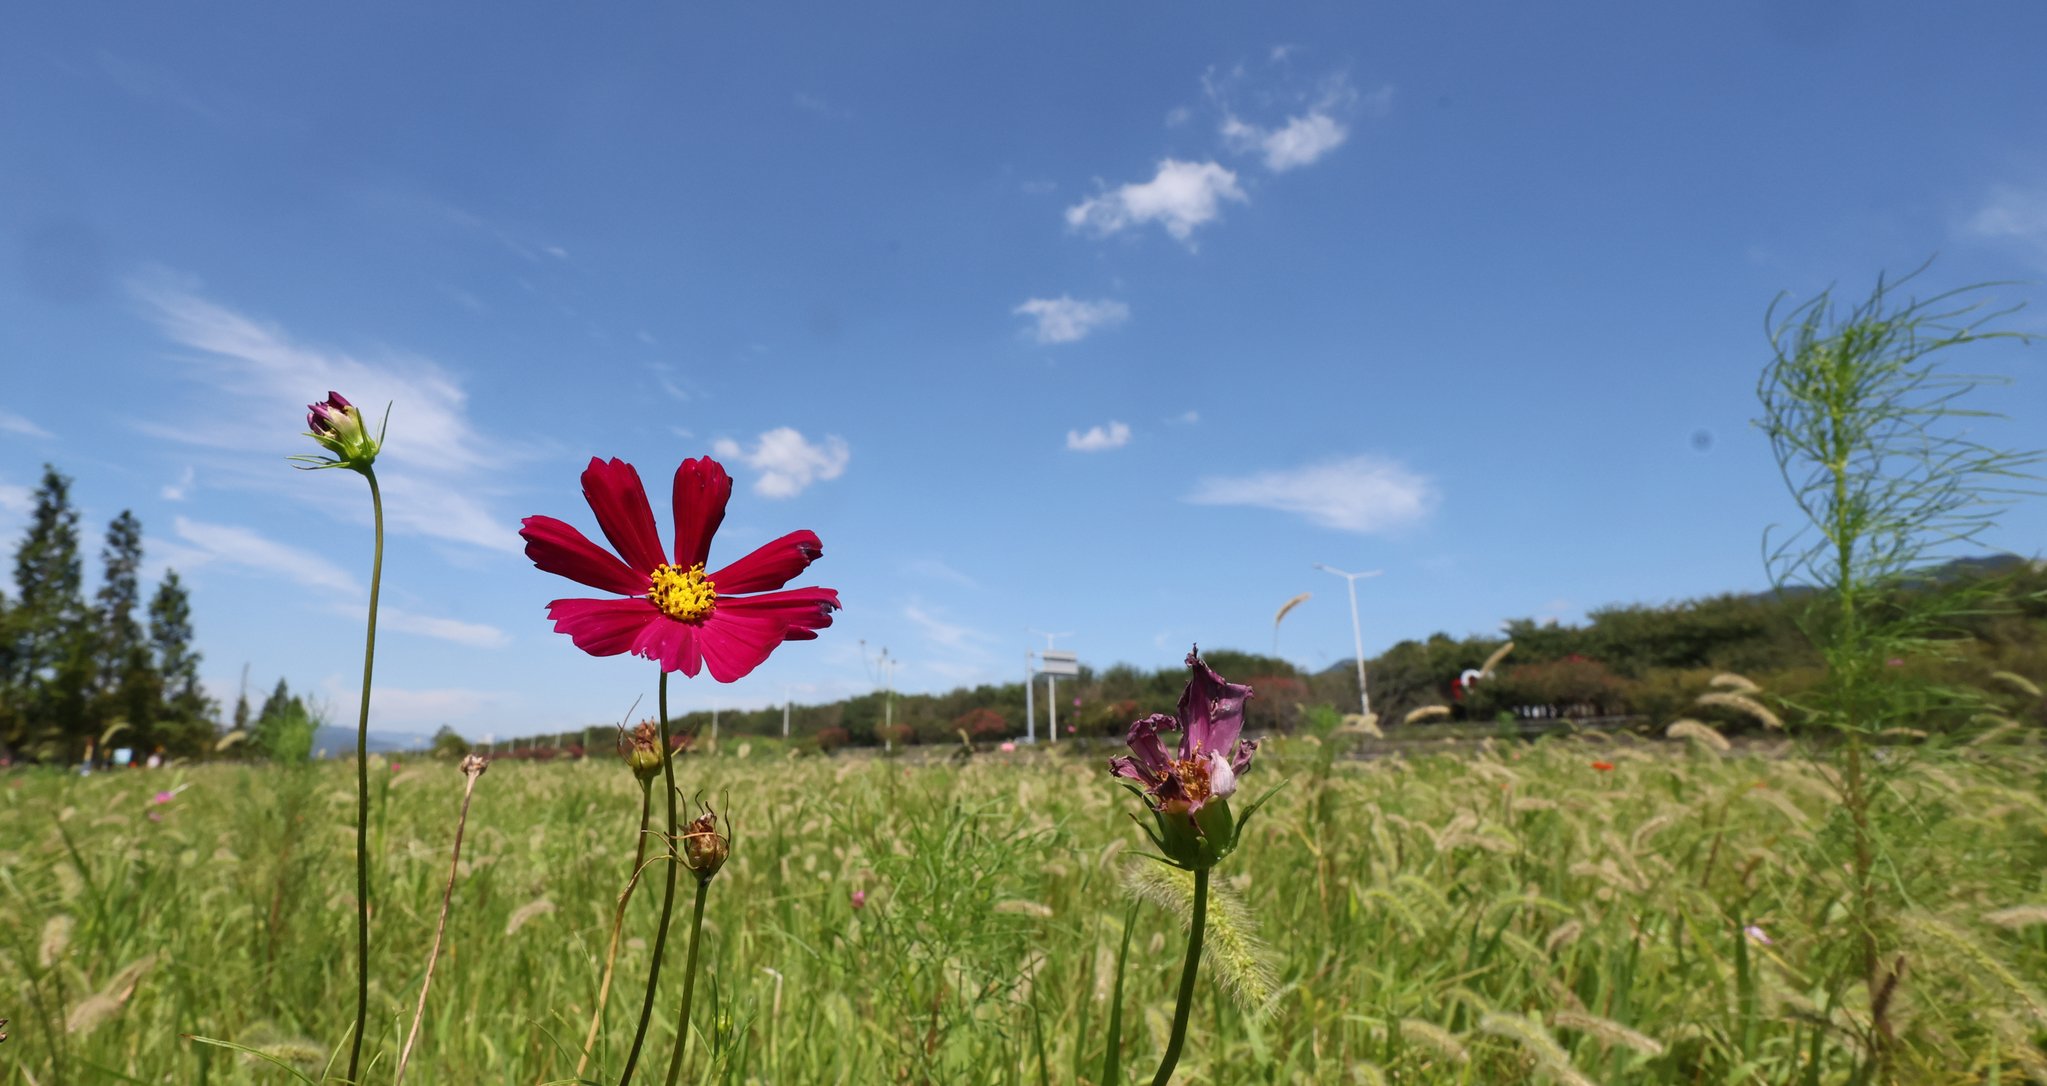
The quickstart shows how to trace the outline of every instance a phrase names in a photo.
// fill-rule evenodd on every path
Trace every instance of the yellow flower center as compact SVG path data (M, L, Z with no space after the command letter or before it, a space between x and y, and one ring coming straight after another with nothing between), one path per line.
M1174 759L1173 765L1185 790L1187 800L1191 802L1203 802L1209 797L1212 788L1210 767L1207 759L1197 754L1196 758Z
M653 571L647 597L664 614L682 621L695 622L710 614L715 608L717 593L713 582L706 577L704 565L700 563L684 570L664 562Z

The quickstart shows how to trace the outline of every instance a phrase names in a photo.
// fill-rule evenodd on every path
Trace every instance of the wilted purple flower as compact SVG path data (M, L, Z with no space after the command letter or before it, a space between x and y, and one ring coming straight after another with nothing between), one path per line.
M1227 682L1198 658L1198 647L1185 658L1192 675L1174 715L1154 714L1132 723L1127 739L1133 754L1110 759L1112 774L1131 782L1149 806L1159 829L1153 840L1169 858L1188 869L1209 867L1236 845L1236 829L1226 800L1237 791L1238 777L1249 768L1257 743L1241 739L1244 701L1252 694L1249 686ZM1180 732L1177 750L1169 752L1160 738L1160 732Z
M1764 946L1773 946L1774 942L1762 927L1755 925L1749 925L1744 928L1744 933L1751 941Z
M1241 739L1244 700L1252 694L1249 686L1226 682L1199 658L1195 650L1185 659L1192 675L1179 703L1177 717L1157 713L1132 723L1127 739L1134 754L1110 759L1113 774L1141 784L1153 809L1198 812L1212 799L1225 799L1236 791L1237 776L1248 768L1257 743ZM1181 731L1177 752L1170 757L1158 733Z

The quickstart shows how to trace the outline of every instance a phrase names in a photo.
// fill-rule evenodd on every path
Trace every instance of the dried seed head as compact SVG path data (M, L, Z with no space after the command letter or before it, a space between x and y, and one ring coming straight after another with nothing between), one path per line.
M467 777L473 779L479 777L488 769L488 758L482 755L472 753L465 756L460 764L460 770Z
M707 806L703 815L687 824L682 837L682 852L687 865L700 881L707 882L716 875L729 855L729 838L718 831L718 815Z
M659 732L654 722L649 719L640 722L629 732L621 728L618 743L619 751L639 782L648 783L662 773L662 756Z

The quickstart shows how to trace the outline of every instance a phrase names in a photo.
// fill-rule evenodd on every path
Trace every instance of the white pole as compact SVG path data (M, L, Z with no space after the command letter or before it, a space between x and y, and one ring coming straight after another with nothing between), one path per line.
M1371 716L1365 664L1362 649L1361 628L1357 604L1355 586L1357 579L1381 575L1384 570L1350 573L1316 562L1315 568L1346 578L1349 593L1354 639L1354 647L1362 715Z
M1056 686L1056 677L1048 673L1047 677L1048 685L1048 727L1051 737L1051 742L1055 744L1058 740Z
M1035 679L1033 664L1034 653L1027 649L1026 655L1025 688L1026 702L1027 744L1034 744L1036 740L1034 699Z
M789 688L785 685L785 700L782 727L782 737L787 740L790 734L790 715L791 709Z

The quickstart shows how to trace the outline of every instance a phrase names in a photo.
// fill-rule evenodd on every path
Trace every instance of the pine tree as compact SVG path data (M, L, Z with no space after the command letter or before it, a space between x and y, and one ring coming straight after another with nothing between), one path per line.
M176 751L188 753L200 750L213 735L212 702L205 695L198 678L201 655L191 647L193 633L188 596L176 571L168 571L149 603L149 637L160 700L154 711L159 727L159 741Z
M138 577L143 555L141 523L126 509L110 523L101 555L104 573L96 598L96 665L94 711L96 725L103 730L120 721L128 725L122 743L145 751L159 742L154 728L160 684L137 612L140 602Z
M48 753L81 754L88 729L87 706L93 658L83 597L76 510L70 505L70 480L46 464L29 526L15 556L16 601L9 612L8 701L18 715L11 722L16 742L50 748Z

